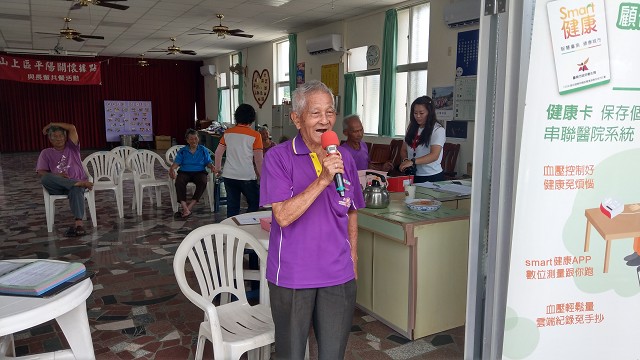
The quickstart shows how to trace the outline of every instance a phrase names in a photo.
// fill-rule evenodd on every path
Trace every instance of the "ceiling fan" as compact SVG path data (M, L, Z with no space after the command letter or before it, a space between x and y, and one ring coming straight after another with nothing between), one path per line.
M66 0L69 1L74 1L75 3L71 6L70 10L76 10L81 8L90 4L120 10L125 10L129 8L129 6L122 5L116 4L110 2L123 1L127 0Z
M67 39L73 40L78 42L82 42L88 39L104 39L104 36L90 35L85 35L74 29L69 27L69 22L72 20L66 16L64 19L65 24L63 28L59 30L59 34L52 33L38 32L34 32L38 34L51 35L55 35L61 38L63 37Z
M224 38L227 36L225 35L251 38L254 36L246 33L245 35L244 30L238 29L230 29L226 26L222 25L221 21L225 16L222 14L216 14L216 17L220 20L219 25L213 26L211 31L204 29L196 28L196 30L207 31L203 33L199 33L189 34L190 35L215 34L220 38Z
M181 48L175 45L176 38L172 37L169 39L172 41L172 45L171 45L166 49L168 50L150 50L147 52L166 52L168 56L169 55L172 55L180 53L181 54L192 55L196 55L196 52L192 50L181 50Z

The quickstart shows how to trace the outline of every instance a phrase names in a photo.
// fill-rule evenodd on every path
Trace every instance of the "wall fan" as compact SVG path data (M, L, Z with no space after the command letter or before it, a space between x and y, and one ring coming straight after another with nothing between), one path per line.
M59 36L57 37L73 40L78 42L82 42L88 39L104 39L104 36L90 35L85 35L74 29L69 27L69 22L70 24L71 19L65 16L64 20L65 24L63 28L59 30L59 34L54 33L34 32L38 34L51 35Z
M249 34L244 34L244 30L238 29L230 29L226 26L222 25L221 22L225 15L221 14L216 14L216 17L220 20L219 25L213 26L211 31L204 29L196 28L196 30L207 31L203 33L199 33L189 34L190 35L215 34L220 38L224 38L227 36L225 35L251 38L254 36Z
M196 55L196 52L192 50L181 50L181 48L175 45L176 38L172 37L169 39L172 41L172 45L171 45L166 49L168 50L150 50L147 52L166 52L168 56L169 55L180 54L192 55Z
M90 4L119 10L125 10L129 8L129 6L122 5L111 3L116 2L127 1L125 0L67 0L76 2L71 6L70 10L76 10L81 8Z
M246 75L246 67L243 67L241 64L237 63L236 64L229 67L230 72L231 72L238 75Z

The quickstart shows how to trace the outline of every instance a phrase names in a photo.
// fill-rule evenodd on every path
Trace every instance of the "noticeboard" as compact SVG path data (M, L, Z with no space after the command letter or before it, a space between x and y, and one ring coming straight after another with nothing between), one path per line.
M106 142L116 142L120 141L120 135L139 135L141 141L153 141L153 129L151 101L133 101L111 100L104 100L105 110L105 120Z

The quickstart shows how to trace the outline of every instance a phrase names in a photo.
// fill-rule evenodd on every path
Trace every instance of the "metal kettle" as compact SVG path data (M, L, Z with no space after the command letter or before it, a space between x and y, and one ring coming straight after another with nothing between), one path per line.
M366 187L363 192L366 207L369 208L380 209L385 208L389 205L390 201L390 196L385 184L382 186L378 180L372 180L372 184ZM386 178L380 174L371 172L366 172L366 175L373 175L381 178L381 181L386 184Z

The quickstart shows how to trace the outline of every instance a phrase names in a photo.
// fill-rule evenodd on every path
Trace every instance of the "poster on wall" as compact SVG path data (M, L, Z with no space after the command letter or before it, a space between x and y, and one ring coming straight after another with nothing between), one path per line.
M271 85L270 75L268 69L263 69L261 73L256 70L254 70L252 77L252 93L254 98L258 104L259 108L262 108L268 97L270 93L270 89Z
M467 139L468 127L468 121L455 121L447 121L445 127L446 133L446 137L449 138L463 139Z
M339 95L339 64L335 64L321 65L321 81L331 89L334 95Z
M305 62L300 62L302 63L297 63L296 70L296 87L298 87L303 84L305 83Z
M456 66L456 76L466 76L477 75L478 55L479 33L479 29L474 30L458 32L457 43Z
M104 100L105 110L105 118L106 142L120 142L120 135L140 135L140 141L153 141L153 129L151 101L133 101L111 100Z
M432 91L432 98L434 102L434 105L437 119L442 121L453 120L453 106L454 86L448 86L446 87L434 87Z
M639 4L618 0L537 0L535 10L516 192L503 349L503 359L639 359L636 324L640 316L640 192L637 187L640 176L640 97L640 80L636 66L638 49L630 44L640 44Z
M476 94L477 76L460 76L455 78L453 109L453 116L454 120L458 120L475 121Z

